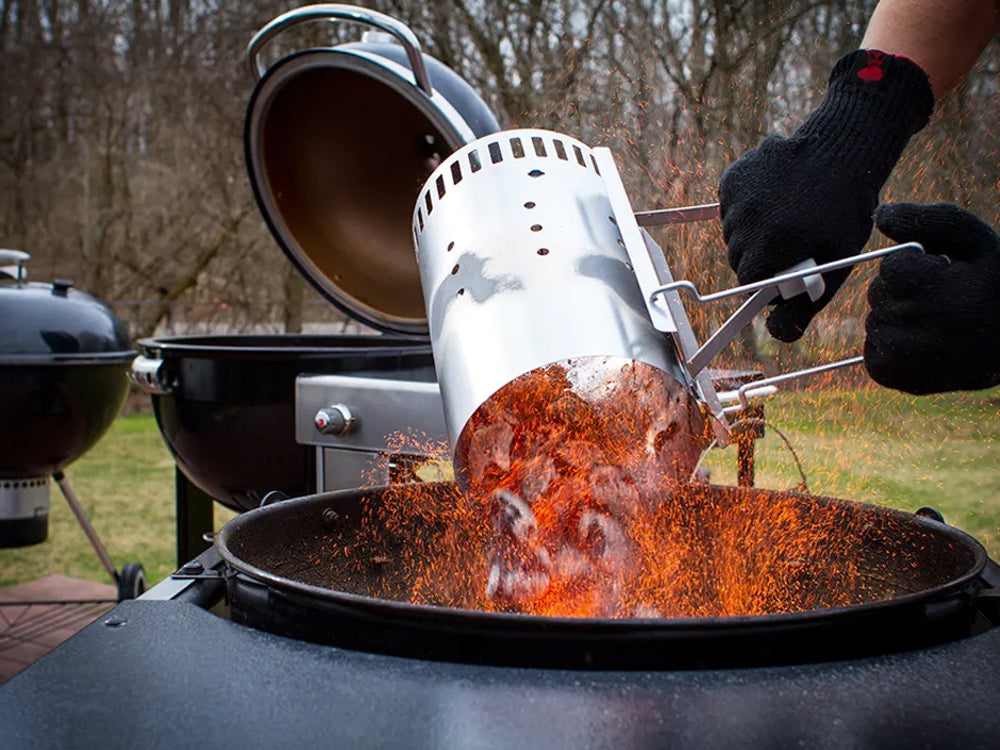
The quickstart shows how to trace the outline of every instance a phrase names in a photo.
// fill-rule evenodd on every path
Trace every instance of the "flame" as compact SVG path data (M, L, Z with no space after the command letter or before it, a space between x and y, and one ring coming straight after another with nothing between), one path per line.
M399 484L373 496L359 538L334 550L333 569L349 560L358 576L357 593L420 604L547 616L606 618L745 616L849 606L890 597L897 593L900 569L918 570L912 556L901 552L906 534L875 524L848 501L825 502L807 495L711 486L687 481L707 438L706 421L689 392L655 368L635 362L603 359L558 363L526 374L501 389L470 418L454 452L460 489L453 483ZM873 557L858 553L862 538L876 551ZM334 577L344 587L343 570Z
M499 600L491 590L490 571L496 557L495 520L450 483L394 485L368 497L360 532L330 541L320 562L328 568L318 579L334 580L336 589L365 596L451 608L548 616L603 618L697 618L747 616L820 610L882 601L935 583L933 561L942 551L925 530L904 525L900 517L881 514L874 518L860 504L788 492L692 484L665 486L662 494L644 498L625 530L630 550L627 559L578 567L573 575L555 576L543 587L533 591L530 577L522 581L526 595L521 601Z
M641 512L642 497L658 487L683 481L691 471L708 439L705 419L695 398L676 380L649 364L617 358L588 357L558 362L522 375L499 390L470 417L456 445L456 471L467 498L492 524L488 543L486 595L497 609L547 615L610 616L621 607L622 577L635 566L637 548L629 533Z

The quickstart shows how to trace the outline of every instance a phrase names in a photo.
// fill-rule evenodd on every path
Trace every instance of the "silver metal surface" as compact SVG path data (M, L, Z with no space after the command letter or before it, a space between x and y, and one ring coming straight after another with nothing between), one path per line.
M318 490L322 492L344 489L354 489L365 486L386 485L390 483L387 454L379 451L365 451L321 448L317 454Z
M436 383L383 378L331 375L309 375L296 378L296 439L298 443L316 446L316 488L320 492L388 484L394 481L392 461L407 458L419 461L431 457L446 458L448 441L439 389ZM332 408L350 415L351 422L348 430L328 431L317 424L316 417ZM316 404L327 404L319 410Z
M711 420L711 426L717 443L723 447L728 446L731 438L727 421L713 380L708 371L704 369L694 373L688 372L689 380L693 379L694 387L698 396L706 406ZM670 291L661 296L678 330L670 336L682 366L695 354L698 348L698 342L677 291ZM653 265L659 284L667 284L673 281L664 253L646 229L642 229L642 235L646 251Z
M383 486L412 479L400 464L408 462L410 468L425 464L431 460L446 460L448 456L425 454L418 451L414 454L412 447L406 452L347 450L324 447L317 447L316 461L317 469L317 490L322 492L363 487ZM447 477L442 474L439 478L444 481Z
M174 386L165 380L160 371L164 360L151 358L139 354L133 361L128 373L129 381L148 394L159 395L171 394Z
M719 203L714 203L691 206L635 212L635 217L639 227L651 227L715 219L719 219Z
M303 445L312 445L346 451L383 452L395 447L392 437L404 429L425 437L427 441L446 444L447 438L440 392L436 383L384 378L341 375L307 375L296 378L296 442ZM317 429L313 416L333 403L344 406L356 420L349 432L342 434L326 434ZM423 455L415 446L411 452Z
M660 286L660 281L627 194L610 150L606 148L594 148L593 153L595 163L603 179L616 223L621 234L621 239L646 304L647 311L654 327L658 331L669 334L677 332L677 325L666 306L655 304L652 292Z
M699 346L678 294L664 295L662 303L653 295L656 289L673 280L663 251L644 227L704 220L718 217L718 204L707 205L634 214L610 150L600 147L594 150L597 164L601 171L624 243L651 320L656 330L668 335L679 355L681 364L689 361ZM730 438L728 426L712 380L699 368L695 370L687 366L684 382L693 386L712 418L712 428L718 443L723 446L728 445Z
M314 419L314 425L320 433L326 435L343 436L349 433L357 421L355 417L348 406L343 404L334 404L316 412Z
M9 264L15 264L20 265L30 260L30 254L24 251L13 249L0 248L0 264L6 265Z
M392 35L402 44L406 52L416 86L429 96L434 93L424 64L418 39L406 25L387 15L358 6L335 4L316 4L289 11L277 17L260 29L251 40L246 52L252 75L258 80L268 69L261 59L261 52L264 45L282 32L293 26L317 20L354 22L368 25Z
M782 374L754 381L740 386L736 392L740 407L730 407L726 409L727 413L739 411L748 407L750 398L772 395L776 390L774 386L788 381L800 379L846 367L862 364L864 360L863 356L856 356L823 365Z
M5 273L13 278L19 284L27 279L27 273L25 265L30 258L30 254L21 250L0 248L0 273Z
M841 269L886 256L903 249L915 249L923 251L923 246L916 242L908 242L852 256L815 266L811 265L755 282L712 293L702 295L694 284L687 280L674 281L653 291L653 296L659 296L673 290L683 290L690 293L698 302L711 302L746 293L755 292L773 287L776 295L779 284L794 280L802 279L830 271Z
M621 357L655 366L681 382L688 383L671 343L653 327L594 152L587 145L562 134L538 130L513 130L485 137L455 152L436 169L423 188L412 221L430 332L449 434L456 441L472 413L496 391L519 376L555 362L586 357Z
M913 248L923 250L921 244L911 242L884 248L819 265L810 259L799 264L786 272L764 280L709 294L703 296L691 281L681 280L666 284L651 292L654 299L663 295L684 291L691 293L698 302L707 303L750 292L751 296L709 338L695 353L687 358L686 365L691 373L696 374L705 368L712 359L735 339L739 332L749 324L758 313L779 295L787 299L804 292L814 301L823 293L823 286L816 281L821 273L847 267L886 256L900 250Z
M50 503L50 492L49 481L47 477L38 477L21 479L0 479L0 520L19 520L48 516Z

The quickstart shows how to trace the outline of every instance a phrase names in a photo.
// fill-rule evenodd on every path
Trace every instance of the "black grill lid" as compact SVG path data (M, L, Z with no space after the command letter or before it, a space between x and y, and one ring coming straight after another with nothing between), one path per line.
M88 294L73 289L71 281L57 280L51 283L28 283L24 266L31 255L18 250L0 250L0 365L27 364L88 359L127 359L132 356L127 331L110 309Z

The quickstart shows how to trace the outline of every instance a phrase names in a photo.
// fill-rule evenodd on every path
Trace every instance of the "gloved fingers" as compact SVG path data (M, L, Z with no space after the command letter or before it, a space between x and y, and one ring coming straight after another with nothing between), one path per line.
M874 342L875 346L886 349L884 356L900 356L899 342L907 342L914 346L920 341L933 340L948 336L947 331L942 329L941 311L940 304L927 295L899 299L883 286L873 282L868 291L869 309L865 319L866 341Z
M865 335L864 353L866 364L874 379L884 385L886 380L892 376L890 371L905 371L911 368L926 366L927 362L921 362L920 351L928 348L928 342L933 342L942 335L940 310L928 296L898 298L892 294L892 290L880 284L878 278L871 283L868 292L869 309L864 321Z
M750 283L776 274L814 254L809 246L811 237L824 236L824 232L815 230L816 218L796 204L797 191L788 185L814 181L816 168L808 157L810 144L803 140L795 141L778 136L770 136L755 148L749 150L723 172L718 189L723 237L728 249L728 261L742 283ZM797 175L789 176L790 164L798 167Z
M872 303L871 291L878 288L884 296L900 299L922 295L929 289L939 285L952 262L944 256L924 253L917 249L908 248L896 252L884 258L880 263L878 274L869 287L869 302Z
M865 368L874 381L886 387L917 395L964 389L988 387L989 383L977 385L980 379L973 369L941 348L940 340L948 334L935 326L933 313L923 315L907 313L901 310L880 314L873 310L865 320L866 337L863 351Z
M729 261L741 284L747 284L766 279L786 272L798 263L809 258L822 258L826 249L797 235L793 229L777 225L771 227L769 232L733 239L729 245Z
M883 386L917 395L955 390L975 390L992 386L1000 380L1000 366L987 345L978 339L979 329L971 336L969 327L954 323L952 316L953 309L932 294L900 299L888 294L882 298L882 292L874 281L869 290L870 310L865 321L864 364L871 378ZM991 339L987 333L983 340Z
M866 321L866 338L863 352L865 369L873 380L885 387L918 395L936 392L942 389L940 381L935 378L938 367L931 368L919 355L919 344L894 339L890 333L878 330L870 331ZM892 346L886 346L886 341L892 341Z
M800 339L812 318L817 311L816 306L804 293L787 300L782 299L774 305L766 321L766 326L771 336L780 341L790 343Z
M975 390L1000 384L1000 358L997 305L1000 282L1000 237L973 215L948 203L931 205L901 204L880 207L875 214L876 225L888 236L899 241L920 241L930 253L946 254L950 257L903 250L885 258L868 290L870 310L866 319L865 366L874 380L888 387L916 394L960 390Z
M740 158L728 165L721 175L718 190L718 195L720 206L720 218L724 221L731 207L738 204L739 200L743 197L746 172L751 168L759 152L758 148L751 148L743 154Z
M762 173L769 174L775 165L775 160L785 161L803 151L803 147L782 136L771 135L767 137L756 147L749 149L738 159L730 164L721 174L718 192L721 219L725 219L729 208L746 197L755 197L753 191L756 181L748 180ZM783 153L782 149L791 151L790 155Z
M850 268L823 274L826 287L823 295L814 302L805 294L800 294L788 299L779 299L773 307L766 321L766 326L772 337L783 342L790 343L800 339L814 316L828 304L850 274Z
M988 246L997 244L998 238L991 228L971 213L951 204L942 203L932 204L898 203L881 205L875 210L874 219L876 227L889 238L898 242L920 242L928 253L943 254L962 259L972 258Z

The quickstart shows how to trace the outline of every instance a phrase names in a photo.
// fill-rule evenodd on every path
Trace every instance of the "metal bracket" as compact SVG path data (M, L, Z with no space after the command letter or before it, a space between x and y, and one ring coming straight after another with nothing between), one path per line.
M650 318L655 329L669 336L692 385L709 411L713 431L720 446L727 446L732 438L723 408L708 372L691 372L687 364L698 349L698 343L680 299L676 293L663 294L663 303L658 302L656 292L673 280L663 252L644 226L657 226L718 218L718 204L634 213L610 149L606 148L594 148L593 154L607 191L613 214L622 237L622 243L632 266Z
M663 300L675 324L676 330L670 337L681 363L695 387L699 396L708 409L712 420L713 433L720 446L726 447L731 440L730 430L721 401L712 378L706 369L692 373L686 364L698 350L698 342L679 296L675 291L664 295ZM647 231L643 228L642 234L646 250L658 278L664 283L672 281L672 276L667 265L663 251Z
M712 203L693 206L636 212L635 217L639 226L646 227L664 226L673 224L715 219L719 219L719 203Z
M199 574L185 574L179 571L171 574L169 577L173 580L227 580L235 574L231 571L226 569L221 571L210 571Z
M655 329L664 333L676 333L678 328L669 308L655 303L653 294L661 285L647 242L636 218L610 149L601 147L593 149L593 155L602 179L607 189L608 198L627 254L640 288L651 320Z

